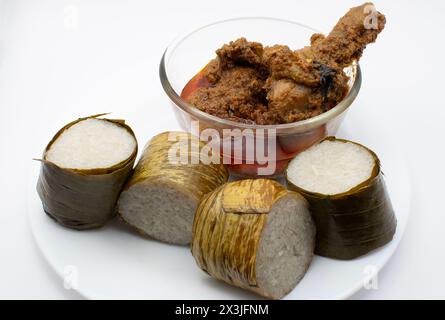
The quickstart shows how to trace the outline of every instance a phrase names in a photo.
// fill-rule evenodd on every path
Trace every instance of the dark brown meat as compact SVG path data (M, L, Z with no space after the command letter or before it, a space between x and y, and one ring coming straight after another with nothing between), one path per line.
M263 121L260 118L263 113L267 111L267 106L264 99L265 93L263 88L265 80L264 76L253 67L235 66L227 70L223 69L212 75L219 78L218 82L213 86L206 88L200 88L190 97L189 102L201 110L221 118L250 123Z
M206 68L206 75L210 82L215 83L219 81L222 73L226 70L239 66L252 67L263 73L265 71L262 65L263 48L262 44L255 42L248 42L245 38L241 38L224 45L216 51L217 57L208 64Z
M358 61L361 57L363 52L367 45L376 41L378 35L384 28L386 23L386 19L384 15L376 11L372 3L366 3L361 6L353 8L343 17L339 21L329 35L323 39L312 39L309 56L321 63L328 65L337 69L341 69L350 65L354 60Z
M386 23L384 15L372 10L372 3L366 3L361 6L353 8L340 20L328 36L314 34L311 38L311 46L294 51L282 44L263 48L262 44L255 42L249 42L244 38L233 41L217 50L217 57L209 63L205 69L205 75L212 85L206 88L200 88L191 95L189 102L201 110L222 118L243 122L253 122L259 124L268 124L289 123L310 118L331 109L341 101L348 93L348 78L342 70L360 59L367 44L374 42Z

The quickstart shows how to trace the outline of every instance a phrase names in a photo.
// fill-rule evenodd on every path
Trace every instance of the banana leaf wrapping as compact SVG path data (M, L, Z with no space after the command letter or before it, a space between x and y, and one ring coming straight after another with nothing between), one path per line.
M294 194L306 204L303 198L295 193L287 190L280 183L266 179L258 179L256 180L241 180L225 184L206 196L201 202L195 216L193 228L193 238L191 248L192 253L199 267L214 278L269 298L281 298L271 296L259 284L257 280L256 263L260 242L261 235L268 221L268 215L275 202L283 196Z
M126 184L119 203L119 214L122 220L137 230L140 234L152 237L164 242L179 244L189 244L191 240L191 231L194 213L202 197L226 182L228 178L228 171L222 163L219 153L207 148L207 153L214 160L208 164L202 162L200 157L206 145L197 138L188 133L172 131L159 134L153 137L146 146L131 178ZM181 230L180 233L185 235L186 240L173 240L164 235L152 234L150 230L145 229L136 221L131 222L126 216L122 200L133 187L140 184L155 186L159 190L169 190L190 199L194 207L186 230ZM179 157L178 151L187 157L172 159L172 155ZM157 224L162 225L162 219L158 219ZM166 206L175 205L171 203L166 203ZM132 217L134 214L129 213Z
M40 197L45 213L63 226L79 230L97 228L103 226L109 219L115 215L115 208L117 200L125 182L132 172L137 153L137 143L133 153L125 160L113 166L106 168L84 169L69 169L60 167L46 159L46 154L53 144L64 131L81 121L102 116L103 114L77 119L62 128L54 137L45 149L41 163L41 168L37 186L37 191ZM101 119L99 120L110 122L124 128L137 140L132 130L123 120Z
M205 144L195 137L185 132L164 132L153 137L147 145L137 164L133 174L131 178L125 186L125 190L127 190L137 183L158 180L169 182L178 186L183 190L199 200L206 194L227 181L228 177L228 173L225 167L222 163L218 164L213 163L205 164L200 161L193 163L191 158L199 159L201 151ZM176 142L187 148L187 159L186 163L180 163L172 162L169 158L169 152ZM169 141L169 135L174 136L176 140ZM196 151L191 145L196 142ZM220 155L213 155L219 157Z
M287 178L288 188L302 194L308 202L317 228L316 248L314 253L325 257L343 260L353 259L361 256L390 242L395 234L397 222L391 202L385 184L378 157L373 151L360 144L346 140L328 136L327 140L353 143L367 150L375 160L375 165L372 171L370 178L348 191L337 195L326 195L307 191L295 185Z

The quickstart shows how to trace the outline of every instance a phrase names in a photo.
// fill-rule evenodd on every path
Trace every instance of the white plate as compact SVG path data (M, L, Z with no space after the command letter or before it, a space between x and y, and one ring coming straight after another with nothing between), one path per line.
M34 236L38 245L47 261L60 276L66 278L67 282L77 286L77 291L86 298L103 299L250 299L257 296L212 279L197 267L191 254L189 248L169 245L140 237L116 219L100 230L84 231L75 231L63 228L45 215L35 189L39 168L38 163L32 163L28 195L29 209L29 216ZM398 221L397 233L391 243L363 257L350 261L337 261L316 256L303 280L285 299L345 299L360 289L370 273L380 270L395 251L402 236L409 215L410 183L409 174L403 155L397 151L397 145L389 140L390 131L384 129L378 118L371 113L366 114L362 109L360 113L353 111L347 116L339 136L363 143L376 151L382 162L387 184ZM146 141L139 141L141 147ZM131 125L132 119L126 119Z

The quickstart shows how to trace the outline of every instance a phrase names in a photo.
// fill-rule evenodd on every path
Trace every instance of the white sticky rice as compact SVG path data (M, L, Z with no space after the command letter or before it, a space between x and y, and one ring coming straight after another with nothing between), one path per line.
M124 128L110 122L100 119L95 119L91 118L79 122L63 132L52 145L45 155L45 159L52 162L61 168L83 169L107 168L117 164L129 158L135 149L136 142L133 136Z
M371 153L366 149L356 144L350 142L334 141L326 140L318 144L299 154L289 165L287 171L288 180L298 187L308 191L328 195L334 195L346 192L370 178L373 169L375 165L375 161Z

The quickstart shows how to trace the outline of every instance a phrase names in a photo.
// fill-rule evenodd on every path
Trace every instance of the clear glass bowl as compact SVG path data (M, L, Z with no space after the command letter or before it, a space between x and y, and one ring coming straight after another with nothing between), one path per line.
M265 45L283 44L288 46L292 49L297 49L308 45L312 34L319 31L309 27L295 22L272 18L247 17L226 20L213 23L200 28L179 38L169 45L162 58L160 65L160 79L165 92L171 100L177 119L183 130L190 132L192 121L199 121L199 133L208 128L214 129L219 133L220 142L227 142L232 145L231 149L221 148L221 153L233 175L245 177L253 177L264 176L276 177L281 175L289 162L294 156L327 136L335 135L349 107L355 99L360 89L361 83L361 74L359 65L355 64L345 70L350 77L350 91L343 101L333 108L318 116L306 120L293 123L276 125L260 125L240 123L216 117L203 112L184 101L181 97L181 92L186 85L209 61L215 57L215 51L223 44L244 36L248 41L257 41ZM275 153L275 158L267 163L261 161L248 141L252 141ZM224 129L239 129L241 134L229 136L224 134ZM257 170L266 167L275 167L274 171L266 170ZM261 136L264 131L269 132L269 137ZM233 143L241 139L242 143Z

